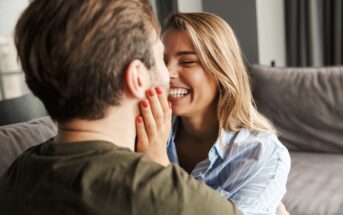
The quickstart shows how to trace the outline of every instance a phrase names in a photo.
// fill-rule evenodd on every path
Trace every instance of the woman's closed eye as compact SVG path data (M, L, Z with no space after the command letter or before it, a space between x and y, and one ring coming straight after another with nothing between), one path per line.
M199 62L195 60L183 60L185 61L180 61L179 63L180 65L188 67L191 66L198 64Z

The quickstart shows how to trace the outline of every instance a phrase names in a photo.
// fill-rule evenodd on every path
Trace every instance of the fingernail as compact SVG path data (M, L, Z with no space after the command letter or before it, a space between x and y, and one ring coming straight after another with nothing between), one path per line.
M172 106L172 105L171 101L168 101L169 108L173 107Z
M147 108L148 107L148 103L147 100L143 100L141 103L144 108Z
M156 88L155 87L157 94L161 95L163 93L163 89L161 87L157 87Z
M136 119L138 123L141 123L142 121L142 117L140 116L139 115Z
M149 94L147 95L151 97L154 96L154 92L153 89L149 89L147 93Z

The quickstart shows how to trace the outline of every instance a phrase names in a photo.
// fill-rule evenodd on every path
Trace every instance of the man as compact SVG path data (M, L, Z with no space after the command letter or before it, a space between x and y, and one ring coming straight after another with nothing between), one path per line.
M168 87L169 77L163 61L163 46L159 38L159 26L149 4L142 0L34 0L21 16L16 26L15 39L19 57L26 76L27 84L35 95L41 99L50 115L58 123L58 135L54 139L29 149L18 158L0 180L0 214L162 214L239 214L232 202L225 200L205 185L195 180L182 170L175 166L163 163L166 167L150 160L141 154L135 153L135 117L140 113L138 104L142 100L143 107L150 105L145 98L145 93L149 88L157 86ZM162 102L165 97L162 87L148 92L151 98L159 98L166 115L171 113Z

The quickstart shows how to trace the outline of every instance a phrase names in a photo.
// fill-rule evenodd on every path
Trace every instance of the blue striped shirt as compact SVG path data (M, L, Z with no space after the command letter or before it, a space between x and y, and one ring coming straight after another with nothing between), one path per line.
M246 214L261 215L270 214L276 214L276 209L280 202L286 191L286 183L290 167L290 157L288 151L280 142L275 134L270 132L252 132L246 129L243 129L237 132L229 132L222 129L222 145L218 138L208 153L208 158L198 163L190 174L197 179L205 182L207 185L220 192L223 197L232 199L241 210ZM179 119L175 119L167 148L168 157L172 163L179 164L176 148L174 141Z

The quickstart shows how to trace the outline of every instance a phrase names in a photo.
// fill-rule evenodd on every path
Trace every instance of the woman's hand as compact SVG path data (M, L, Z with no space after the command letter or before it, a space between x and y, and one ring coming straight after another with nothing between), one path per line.
M169 160L167 154L167 143L171 128L171 117L172 113L171 108L171 103L167 99L166 95L164 91L161 87L148 89L147 93L147 98L140 102L141 115L136 118L137 139L136 148L136 152L142 152L152 160L165 166L169 165Z

